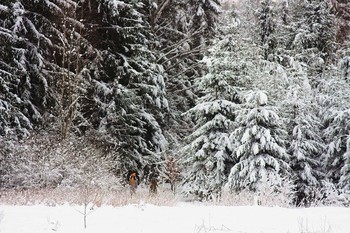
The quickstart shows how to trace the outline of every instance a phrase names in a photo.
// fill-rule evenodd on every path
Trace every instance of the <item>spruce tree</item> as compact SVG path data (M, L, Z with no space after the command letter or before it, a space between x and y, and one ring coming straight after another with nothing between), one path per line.
M289 106L292 111L289 120L290 120L289 124L291 129L289 140L289 147L288 151L291 157L290 165L294 176L293 178L295 186L295 200L297 205L310 205L317 197L318 190L320 189L322 180L324 179L324 175L321 164L321 155L324 149L324 145L320 133L320 126L321 124L317 117L313 114L312 103L312 95L309 93L304 93L304 89L295 85L293 86L294 96L289 96L290 105Z
M338 64L340 72L341 72L341 78L342 78L349 82L350 76L350 41L349 41L345 43L344 44L340 50L340 55Z
M266 60L270 59L271 60L273 59L273 55L276 53L277 41L275 33L276 33L276 22L277 24L275 9L272 2L269 0L265 0L260 2L261 5L257 12L257 16L259 28L259 34L264 53L264 54L263 58Z
M350 149L350 145L349 134L346 139L346 150L342 157L343 157L344 161L344 164L342 168L341 169L341 175L339 179L339 188L343 191L349 194L350 192L350 152L349 154Z
M350 23L349 25L350 19L350 3L346 0L333 0L331 1L332 7L332 11L334 12L336 19L335 24L337 32L336 33L337 42L341 44L345 43L350 35Z
M214 42L213 48L209 49L208 54L203 60L208 73L204 76L196 80L198 86L203 93L203 97L199 98L198 103L184 114L193 119L195 123L195 127L194 131L188 138L189 142L184 153L185 164L188 169L184 178L184 192L195 196L201 200L214 198L218 197L223 186L227 181L228 172L235 160L231 157L232 149L232 143L229 138L230 133L233 129L235 124L235 112L239 106L241 89L235 75L235 68L233 65L234 57L237 47L230 31Z
M95 84L88 91L88 99L93 100L85 103L84 109L91 113L88 120L93 123L94 130L99 140L116 154L116 160L121 161L122 165L120 172L124 172L128 169L134 169L148 173L148 167L158 159L156 153L165 150L167 143L161 128L163 123L163 115L168 109L168 104L165 94L165 85L162 66L156 63L157 57L151 49L153 36L145 14L145 3L130 1L92 1L82 6L87 12L87 21L96 23L91 29L91 33L87 35L87 39L97 51L94 60L88 67L90 76Z
M152 31L156 40L153 47L158 55L157 63L161 64L164 68L164 75L167 85L167 97L169 101L169 111L165 116L166 123L165 129L173 145L181 144L181 139L188 133L191 126L187 122L182 120L181 114L194 106L198 94L198 90L194 84L194 78L203 75L198 62L203 56L206 46L216 33L217 18L218 16L220 5L217 0L203 1L196 1L169 0L165 1L155 1L155 7L150 7L150 19Z
M17 109L12 100L16 99L17 95L16 86L16 80L14 77L15 70L19 69L17 61L18 59L16 55L16 44L19 43L19 39L15 35L10 29L11 24L8 19L10 18L12 13L10 4L6 3L5 5L0 4L0 76L1 74L0 83L0 137L12 135L15 136L20 132L16 132L16 128L20 131L26 131L27 129L19 124L15 125L10 122L18 122L18 118L21 114Z
M216 0L191 0L190 2L190 6L192 10L192 18L191 22L195 30L201 31L198 43L199 42L204 43L203 39L210 37L215 35L215 31L217 30L217 25L218 15L222 12L221 8L220 1ZM201 44L195 44L195 46L199 46Z
M319 109L316 96L317 91L312 88L305 68L302 63L289 56L289 60L284 67L284 72L286 77L283 81L284 90L280 94L278 104L281 108L282 115L284 119L284 123L288 134L287 143L288 152L290 156L291 175L295 193L295 204L300 205L308 205L317 197L315 196L319 189L324 178L324 174L321 164L321 155L324 149L324 143L321 136L321 120L318 113Z
M290 168L289 163L290 159L285 146L286 133L283 128L282 121L277 112L276 108L268 105L266 94L260 91L256 91L250 93L247 104L238 112L237 120L239 124L231 135L232 140L236 142L233 152L233 156L239 161L232 167L229 177L228 184L231 190L238 191L245 189L260 192L260 188L267 185L280 187L284 186L282 182L283 178L289 178Z
M29 130L39 126L44 121L43 116L50 112L49 108L53 107L54 97L50 84L52 83L50 79L50 66L46 60L48 54L50 54L53 43L48 32L52 33L52 23L41 14L40 9L45 8L45 5L37 9L39 2L25 1L7 1L1 8L1 23L2 29L1 40L7 43L1 43L2 50L1 57L3 70L6 71L1 85L3 95L1 100L7 103L4 107L6 112L2 116L2 125L0 130L2 135L12 134L20 137L29 135Z
M323 123L327 126L323 131L326 143L327 143L326 151L323 155L323 164L327 172L326 175L329 181L336 185L339 185L340 177L346 174L342 174L344 167L348 148L347 147L347 140L349 129L349 125L350 115L348 110L331 109L327 111L327 112Z
M313 88L317 87L322 80L324 72L330 69L331 63L334 58L333 55L336 50L335 35L336 32L333 26L334 16L331 11L331 7L328 0L309 0L305 1L301 0L292 1L292 23L290 29L291 34L293 35L288 46L288 48L292 49L295 59L307 65L307 71Z
M326 175L327 180L333 184L338 188L342 188L344 180L340 183L340 178L346 174L346 165L348 146L347 140L349 127L348 120L349 122L349 95L348 97L349 83L347 77L347 52L345 48L344 50L339 50L339 56L340 54L338 65L339 69L334 72L329 74L330 78L324 81L321 87L322 92L319 95L320 111L322 118L322 135L326 145L324 153L322 154L323 158L323 165Z

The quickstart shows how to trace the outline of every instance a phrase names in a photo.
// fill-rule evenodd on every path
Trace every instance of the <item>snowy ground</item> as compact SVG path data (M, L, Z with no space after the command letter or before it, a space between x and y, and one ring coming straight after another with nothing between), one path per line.
M274 207L250 206L233 207L227 206L207 206L191 203L180 203L174 206L156 206L142 203L119 207L103 206L88 210L87 226L84 230L84 223L83 206L62 205L53 207L40 205L26 206L20 206L0 205L0 233L32 233L53 232L72 233L89 232L100 233L170 233L228 232L241 233L350 233L350 208L330 207L304 208L297 209Z

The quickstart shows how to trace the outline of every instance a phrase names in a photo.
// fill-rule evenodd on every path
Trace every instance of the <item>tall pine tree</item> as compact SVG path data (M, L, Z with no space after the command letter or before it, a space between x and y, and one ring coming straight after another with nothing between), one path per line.
M140 174L148 171L148 166L156 162L157 158L156 153L164 150L167 143L161 128L163 115L168 109L168 104L165 94L165 85L162 66L156 63L157 55L151 50L152 42L152 34L144 12L147 6L146 2L122 1L91 1L83 4L87 22L86 27L92 27L87 39L96 50L96 55L93 61L88 67L90 76L93 81L93 86L88 91L88 100L83 108L87 110L88 119L93 123L94 129L102 143L115 152L116 158L122 165L120 172L130 169L139 170Z
M233 31L227 30L221 38L215 41L213 47L209 49L208 55L202 60L208 73L204 76L196 80L199 88L203 91L203 97L201 97L195 107L192 108L185 114L194 120L195 124L194 132L188 137L189 141L185 151L185 159L188 170L185 175L184 184L184 191L187 195L191 194L201 199L208 199L218 197L224 184L227 182L228 172L235 160L231 156L233 145L229 138L230 133L233 129L235 124L235 112L239 107L241 92L242 88L237 80L234 62L234 56L237 49L237 45L232 35Z

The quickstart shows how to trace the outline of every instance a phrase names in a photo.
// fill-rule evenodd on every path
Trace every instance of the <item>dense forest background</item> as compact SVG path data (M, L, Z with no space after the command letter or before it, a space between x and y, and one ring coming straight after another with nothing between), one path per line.
M218 197L224 188L233 192L248 190L257 193L269 186L278 192L287 188L293 191L292 201L297 205L308 204L316 199L325 200L331 195L344 197L350 190L350 6L347 0L245 0L239 1L197 0L1 0L0 8L0 188L5 189L76 187L86 184L110 188L124 185L128 171L137 170L144 184L153 178L180 186L183 193L204 200Z

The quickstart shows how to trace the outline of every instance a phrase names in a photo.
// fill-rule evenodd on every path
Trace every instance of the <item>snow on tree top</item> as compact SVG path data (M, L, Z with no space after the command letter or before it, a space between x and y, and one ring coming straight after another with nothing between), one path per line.
M255 91L250 93L249 93L246 98L247 101L251 103L254 103L255 100L256 105L259 106L266 105L268 100L267 96L264 92L260 91Z
M256 95L256 99L257 105L261 106L262 105L266 105L268 100L267 97L268 96L264 93L260 91L258 91Z

